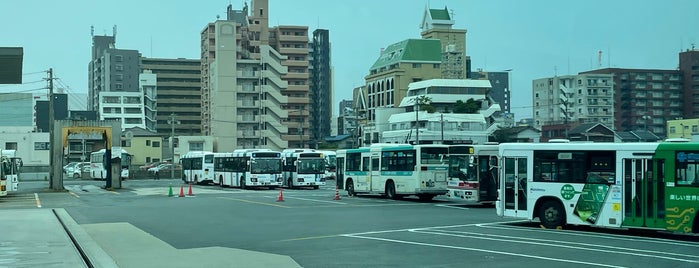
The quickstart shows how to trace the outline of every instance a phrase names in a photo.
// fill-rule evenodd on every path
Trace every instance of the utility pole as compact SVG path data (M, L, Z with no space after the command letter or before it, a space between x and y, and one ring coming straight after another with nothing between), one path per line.
M174 139L174 127L176 123L178 123L175 119L175 114L171 113L169 122L171 125L171 130L170 145L172 161L171 172L170 171L171 179L175 178L174 172L175 168L175 160Z
M443 113L440 114L441 131L441 144L444 144L444 122Z
M55 159L54 154L55 150L58 149L55 143L54 122L55 117L54 110L53 82L53 71L51 67L48 71L48 82L49 96L48 94L49 102L49 148L50 154L49 163L57 163L57 159ZM62 190L62 180L60 180L55 172L56 168L51 168L49 174L50 186L52 190ZM58 166L63 166L59 164Z
M415 118L416 122L415 124L416 134L416 138L415 145L418 145L419 143L419 117L418 113L419 109L419 102L417 98L415 98Z
M303 106L300 106L299 115L299 128L298 128L300 144L299 148L304 148L303 139Z

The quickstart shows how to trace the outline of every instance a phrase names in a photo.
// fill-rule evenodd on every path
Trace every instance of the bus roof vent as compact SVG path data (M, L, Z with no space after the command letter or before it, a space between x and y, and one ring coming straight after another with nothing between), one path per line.
M690 140L685 138L669 138L664 141L666 142L672 142L676 143L685 142L690 142Z
M494 142L488 141L490 142L485 142L484 145L497 145L500 143L496 142Z
M571 142L567 139L551 139L547 142L552 143L568 143Z

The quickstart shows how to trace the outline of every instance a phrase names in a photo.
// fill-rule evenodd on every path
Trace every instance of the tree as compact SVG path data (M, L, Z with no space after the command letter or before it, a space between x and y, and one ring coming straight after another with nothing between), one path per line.
M505 128L499 127L498 129L493 132L490 136L491 138L489 141L501 143L510 142L515 142L517 141L516 136L517 132L515 128Z
M456 103L455 102L454 113L465 114L473 114L477 113L480 109L482 101L477 101L472 98L471 98L464 102L458 99Z

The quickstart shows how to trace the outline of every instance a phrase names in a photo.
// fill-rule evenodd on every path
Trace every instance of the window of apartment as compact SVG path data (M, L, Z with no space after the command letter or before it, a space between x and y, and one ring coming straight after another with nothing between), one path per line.
M123 69L123 65L119 64L116 64L115 66L115 70L120 71L124 70Z
M121 142L121 146L124 147L131 147L131 140L122 140Z
M118 62L122 62L123 60L123 55L115 55L115 61Z
M414 68L420 68L422 67L421 63L413 63L412 66Z
M151 157L146 157L146 163L151 163L152 161L151 162Z
M440 68L440 64L433 64L433 68L437 69Z
M115 85L115 89L119 90L123 89L123 84L119 83L116 83Z
M189 150L192 151L203 151L203 147L204 143L202 142L189 142Z
M146 140L146 146L151 146L151 140Z
M420 78L414 78L413 77L412 82L418 82L423 80Z
M142 122L143 121L139 118L126 118L125 121L125 123L130 124L141 124Z
M152 144L153 147L159 148L160 146L160 142L158 141L153 141Z
M35 142L34 145L34 150L49 150L50 146L50 143L48 142Z
M123 79L123 74L117 74L116 73L115 78L117 81L122 81Z

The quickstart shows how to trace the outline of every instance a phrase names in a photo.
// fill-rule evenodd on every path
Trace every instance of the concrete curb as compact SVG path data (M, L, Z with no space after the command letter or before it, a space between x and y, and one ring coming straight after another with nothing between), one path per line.
M104 268L112 267L117 268L119 267L112 257L107 254L97 242L93 240L91 236L69 215L65 209L61 208L57 208L52 210L65 227L68 233L74 240L78 249L89 261L88 266L91 267L106 267Z

